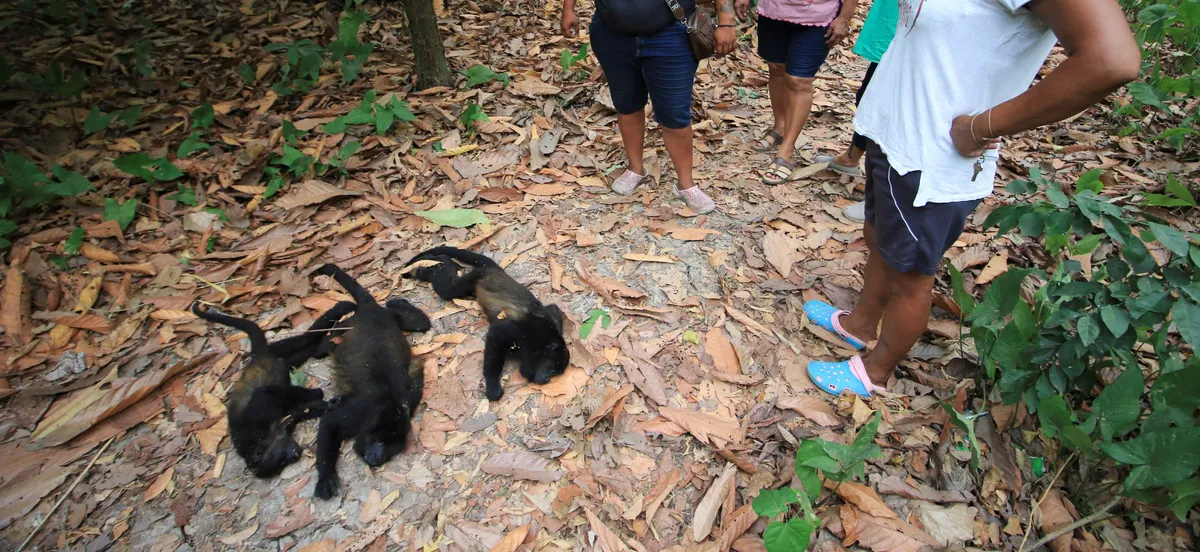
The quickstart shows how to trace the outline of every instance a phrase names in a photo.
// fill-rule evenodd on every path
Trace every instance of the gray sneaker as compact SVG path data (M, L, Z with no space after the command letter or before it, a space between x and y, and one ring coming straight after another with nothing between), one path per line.
M828 163L828 169L839 173L857 177L859 176L863 176L862 170L856 166L845 166L834 163L836 157L828 155L818 155L814 157L814 162L819 163Z
M854 222L863 223L865 222L865 201L859 201L843 209L843 213L846 218Z

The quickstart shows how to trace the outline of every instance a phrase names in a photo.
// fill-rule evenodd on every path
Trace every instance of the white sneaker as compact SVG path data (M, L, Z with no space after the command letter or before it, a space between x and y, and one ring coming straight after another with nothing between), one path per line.
M865 201L859 201L843 209L843 213L846 218L854 222L863 223L865 222Z

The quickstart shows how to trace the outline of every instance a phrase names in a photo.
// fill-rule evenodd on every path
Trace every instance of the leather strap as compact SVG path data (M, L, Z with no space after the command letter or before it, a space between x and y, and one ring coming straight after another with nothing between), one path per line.
M691 28L688 24L685 12L677 0L665 0L668 6L678 20L686 26L688 26L688 32L691 32Z

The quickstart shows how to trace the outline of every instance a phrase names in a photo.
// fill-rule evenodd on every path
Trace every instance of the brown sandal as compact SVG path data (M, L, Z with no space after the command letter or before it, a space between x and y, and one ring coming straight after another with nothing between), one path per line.
M762 182L768 185L778 185L787 182L791 179L794 164L782 158L777 157L769 168L763 173Z
M763 136L751 144L751 149L757 152L767 152L777 149L779 144L782 140L782 136L777 132L772 129Z

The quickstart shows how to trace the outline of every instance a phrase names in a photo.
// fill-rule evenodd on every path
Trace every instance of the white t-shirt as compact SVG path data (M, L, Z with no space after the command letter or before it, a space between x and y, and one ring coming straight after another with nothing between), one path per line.
M856 131L878 143L892 166L900 175L922 170L920 187L913 206L982 199L992 192L999 150L990 150L978 176L972 180L976 158L965 158L956 151L950 136L951 123L956 116L978 114L1026 91L1057 40L1051 30L1025 6L1032 0L899 0L899 15L896 36L881 61L861 101L854 123ZM975 129L986 134L987 125L981 118Z

